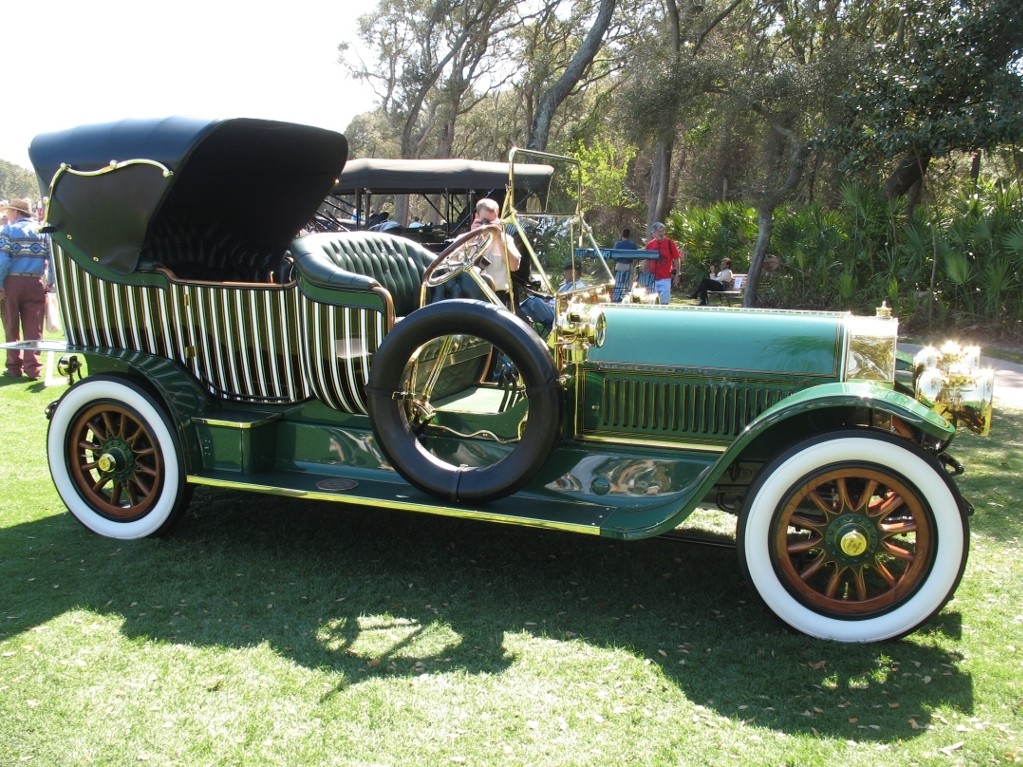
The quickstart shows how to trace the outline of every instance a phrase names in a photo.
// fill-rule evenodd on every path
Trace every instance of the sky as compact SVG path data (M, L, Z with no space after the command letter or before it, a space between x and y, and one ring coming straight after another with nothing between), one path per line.
M355 41L356 18L374 6L376 0L177 0L173 3L117 0L52 0L46 3L22 6L22 11L4 15L2 52L7 75L0 127L0 158L31 169L27 150L35 134L126 118L180 115L208 118L251 117L301 123L343 131L355 115L375 108L372 92L349 77L338 60L337 43Z

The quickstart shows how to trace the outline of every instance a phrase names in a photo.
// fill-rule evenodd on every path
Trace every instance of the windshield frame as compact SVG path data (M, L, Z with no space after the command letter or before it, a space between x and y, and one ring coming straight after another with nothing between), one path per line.
M522 246L531 261L531 272L542 287L542 291L559 299L567 299L577 293L610 290L614 277L582 213L582 174L580 161L572 157L515 147L509 151L509 192L506 196L502 218L509 232L516 235L516 244ZM540 163L555 169L545 195L519 194L516 189L516 168ZM572 267L573 284L568 284L567 266Z

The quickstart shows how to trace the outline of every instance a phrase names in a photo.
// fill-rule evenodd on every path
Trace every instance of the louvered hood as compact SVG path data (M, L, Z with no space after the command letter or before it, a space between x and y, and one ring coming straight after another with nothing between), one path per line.
M657 442L728 442L764 410L793 393L809 386L840 380L848 314L749 310L740 312L682 307L617 306L606 306L606 334L602 346L589 349L579 377L580 435Z

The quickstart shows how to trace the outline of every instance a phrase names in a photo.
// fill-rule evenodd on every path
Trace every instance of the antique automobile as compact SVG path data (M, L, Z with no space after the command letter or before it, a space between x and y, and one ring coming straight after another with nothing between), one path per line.
M969 505L953 479L963 468L947 451L959 426L989 430L993 373L979 369L979 350L951 345L921 352L908 379L897 373L897 320L882 309L875 315L653 305L637 288L626 304L607 301L612 278L604 259L580 256L597 249L579 213L579 166L572 158L512 150L502 220L460 235L439 255L406 238L368 231L300 233L336 183L348 156L343 135L307 126L247 119L217 121L171 118L83 127L36 137L30 153L46 199L67 342L34 344L60 355L59 369L71 385L48 409L47 455L57 492L75 518L99 535L127 540L166 532L179 517L196 485L529 526L627 540L674 534L697 508L733 515L740 568L770 611L798 632L844 642L876 641L906 635L934 616L953 595L967 562ZM486 270L507 261L509 242L517 247L529 277L500 292ZM555 319L546 327L517 310L529 300L544 301ZM576 267L576 278L558 289L552 280L567 264ZM520 180L546 178L523 194Z

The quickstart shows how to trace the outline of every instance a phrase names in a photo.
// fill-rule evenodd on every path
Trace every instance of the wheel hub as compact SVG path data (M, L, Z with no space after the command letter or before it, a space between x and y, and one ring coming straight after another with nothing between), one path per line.
M116 477L122 477L131 471L131 450L126 443L116 441L104 445L103 451L97 459L97 466L102 473Z
M852 530L843 534L840 540L840 547L846 555L853 557L863 554L867 547L867 538L860 530Z
M862 514L847 514L838 517L829 525L825 540L829 552L835 559L847 564L858 564L870 559L879 541L878 531Z

